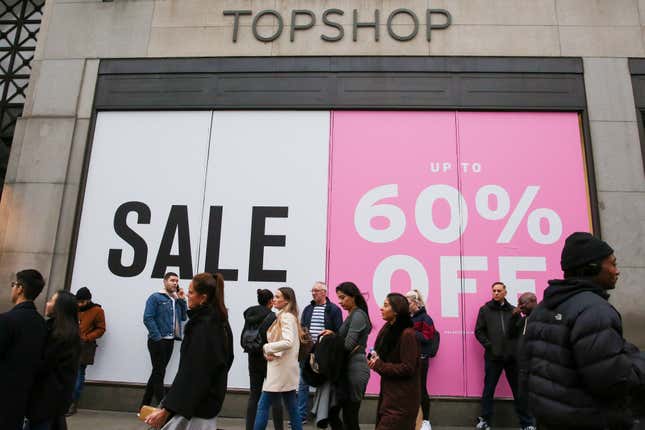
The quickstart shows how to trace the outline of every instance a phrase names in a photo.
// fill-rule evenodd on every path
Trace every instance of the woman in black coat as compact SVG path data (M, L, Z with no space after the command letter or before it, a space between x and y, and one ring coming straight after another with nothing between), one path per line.
M155 428L160 428L168 421L164 428L175 429L216 429L216 418L220 411L226 393L228 372L233 362L233 349L232 334L224 301L223 286L223 279L220 274L200 273L192 279L187 295L189 320L185 328L184 338L181 345L179 369L171 387L161 403L161 409L148 416L145 422Z
M64 416L72 401L72 396L75 385L80 353L80 342L78 322L78 309L75 296L67 291L59 291L51 297L46 306L46 316L51 317L47 322L47 338L42 362L35 379L30 396L27 415L28 421L25 425L26 430L61 430L67 429Z

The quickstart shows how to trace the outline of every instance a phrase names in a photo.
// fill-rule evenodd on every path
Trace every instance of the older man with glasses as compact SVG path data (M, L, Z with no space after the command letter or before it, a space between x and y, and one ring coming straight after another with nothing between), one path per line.
M301 321L301 326L309 332L313 341L316 342L320 334L325 330L329 330L337 332L342 323L342 314L339 307L335 304L329 301L327 297L327 287L324 282L318 281L313 286L311 291L313 300L302 312ZM303 423L307 423L308 413L308 409L309 387L303 379L301 375L297 397L299 414Z
M41 274L37 270L30 269L17 272L15 281L11 283L11 300L14 306L10 311L0 314L0 430L19 430L23 428L23 423L28 401L28 396L34 381L35 373L42 356L46 337L46 325L42 316L37 312L34 301L41 292L45 283Z

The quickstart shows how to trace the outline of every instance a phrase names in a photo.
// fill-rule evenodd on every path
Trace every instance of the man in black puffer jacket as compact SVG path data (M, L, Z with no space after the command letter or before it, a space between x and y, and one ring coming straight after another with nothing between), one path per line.
M530 405L541 429L599 429L632 429L633 419L627 406L630 398L645 387L645 356L623 338L620 313L607 301L609 295L606 290L615 288L619 273L612 247L588 233L573 233L566 240L561 259L561 265L565 279L550 281L542 302L533 310L526 334L526 353L530 361L529 393Z

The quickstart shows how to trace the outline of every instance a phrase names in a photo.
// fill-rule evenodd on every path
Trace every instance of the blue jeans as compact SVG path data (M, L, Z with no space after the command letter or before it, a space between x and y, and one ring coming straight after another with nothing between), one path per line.
M296 390L286 392L271 392L263 391L258 402L257 412L255 421L254 430L265 430L268 423L269 411L274 401L279 401L282 396L283 402L286 406L289 414L292 430L302 430L302 425L300 416L297 409L296 398Z
M302 376L302 370L301 368L299 386L297 396L297 401L298 411L302 421L306 420L308 416L308 407L309 391L309 387L304 380Z
M73 401L76 402L80 399L81 393L84 385L87 365L80 365L79 368L76 382L73 395Z

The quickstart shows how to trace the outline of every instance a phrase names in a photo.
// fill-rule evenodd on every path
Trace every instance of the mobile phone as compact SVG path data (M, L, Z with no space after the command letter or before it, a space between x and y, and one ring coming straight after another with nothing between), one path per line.
M158 410L158 409L152 406L147 405L143 405L145 406L142 406L139 413L138 414L138 419L145 422L145 420L149 415Z

